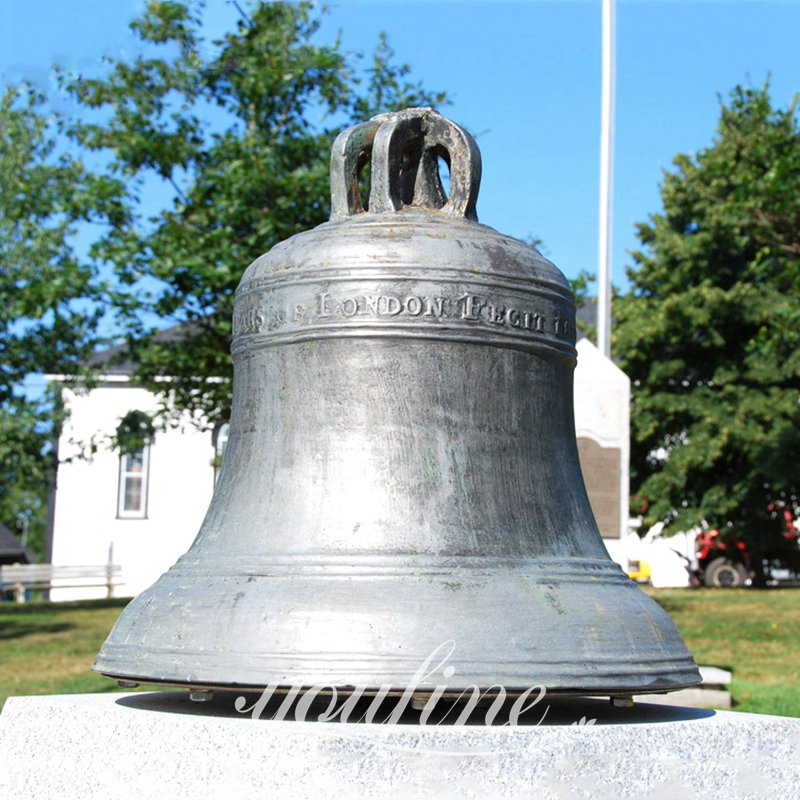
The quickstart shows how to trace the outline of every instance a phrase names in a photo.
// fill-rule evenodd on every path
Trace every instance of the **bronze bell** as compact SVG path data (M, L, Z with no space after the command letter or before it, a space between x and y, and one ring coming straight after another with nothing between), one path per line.
M697 669L671 619L610 560L595 523L580 471L573 419L572 377L576 359L574 299L561 271L532 248L477 222L476 205L481 169L478 146L466 131L429 108L413 108L358 124L337 137L331 158L332 220L279 244L248 267L237 290L233 329L234 393L228 450L214 497L196 541L171 569L126 608L98 655L94 669L120 680L200 687L329 686L403 689L429 655L451 642L449 689L502 685L512 695L539 684L552 693L624 695L674 690L700 681ZM367 209L362 206L358 175L369 162L372 176ZM449 196L439 178L438 159L450 165ZM423 692L441 683L441 675L417 688Z

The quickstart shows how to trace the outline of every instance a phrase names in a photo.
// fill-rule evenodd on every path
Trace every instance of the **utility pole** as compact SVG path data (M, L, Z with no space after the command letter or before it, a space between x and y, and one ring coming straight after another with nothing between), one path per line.
M602 70L601 115L600 178L599 203L599 229L597 325L598 349L609 358L611 354L611 242L613 183L613 159L615 76L615 0L602 0Z

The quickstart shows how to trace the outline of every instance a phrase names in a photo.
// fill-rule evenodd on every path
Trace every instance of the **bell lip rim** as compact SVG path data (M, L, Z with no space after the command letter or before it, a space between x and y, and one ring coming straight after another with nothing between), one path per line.
M603 696L613 693L623 696L634 694L657 694L701 685L702 677L696 662L687 649L681 652L626 663L619 657L608 657L606 664L596 665L589 681L587 671L558 678L558 671L566 661L557 661L540 670L544 678L537 680L535 676L537 661L522 659L495 666L490 675L506 673L504 678L487 677L485 664L483 674L469 669L469 664L481 665L473 661L453 662L459 668L444 694L461 693L475 684L483 690L499 685L510 695L530 691L531 687L544 687L548 696L558 694L588 696L599 693ZM391 694L407 692L410 673L399 668L374 665L361 668L373 679L383 671L385 676L376 680L353 681L356 663L345 668L320 664L304 669L260 669L261 673L281 676L273 680L253 682L249 680L229 681L201 677L171 678L168 673L174 669L173 675L180 672L175 663L155 665L149 677L134 669L125 669L124 656L103 653L103 649L126 650L130 645L110 644L107 640L93 663L92 670L108 678L141 684L222 690L263 692L267 685L305 690L315 687L362 688L364 692L376 692L388 685ZM439 685L434 681L415 683L415 691L434 691ZM151 650L150 655L154 663L161 654ZM619 685L609 686L616 678L622 678ZM340 679L341 674L348 674L350 679ZM161 677L153 677L155 671L160 671ZM189 658L200 653L186 653ZM252 674L253 667L250 663L247 667ZM508 673L516 666L515 675Z
M536 689L543 688L547 697L629 697L633 695L660 695L702 685L702 678L696 666L691 679L683 671L673 679L656 684L624 684L620 686L556 686L550 689L545 682L529 685L502 685L508 699L519 697ZM156 678L106 671L93 665L92 670L111 680L134 683L138 686L169 687L181 690L262 693L272 684L226 683L210 680L184 681L165 678ZM277 694L287 694L293 690L304 692L323 686L318 694L323 697L332 695L328 688L344 693L360 690L364 697L372 697L383 691L386 685L365 685L343 682L332 682L328 684L279 682L275 685L273 691ZM461 697L463 692L475 685L470 683L458 684L442 693L436 693L444 700L453 700ZM398 684L391 684L391 688L385 692L386 697L400 697L407 693L409 687ZM412 690L414 695L432 695L438 688L433 684L420 684ZM478 685L482 693L500 684Z

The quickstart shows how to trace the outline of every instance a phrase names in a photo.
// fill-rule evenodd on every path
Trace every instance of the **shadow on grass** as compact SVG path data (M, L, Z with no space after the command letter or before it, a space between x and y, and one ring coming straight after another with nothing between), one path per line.
M63 602L54 602L42 600L36 600L20 604L9 602L0 603L0 617L6 614L13 616L23 616L29 614L55 613L78 610L94 610L106 608L123 608L130 602L132 598L112 598L108 599L87 600Z
M75 624L66 622L42 623L38 621L32 621L31 624L17 623L13 621L11 627L4 627L0 632L0 641L4 641L16 639L31 635L58 633L74 629L77 627Z
M108 609L122 609L129 601L128 597L107 599L69 602L32 601L24 604L6 603L0 604L0 642L21 639L30 635L51 634L80 629L82 624L81 617L71 616L76 612L87 612Z

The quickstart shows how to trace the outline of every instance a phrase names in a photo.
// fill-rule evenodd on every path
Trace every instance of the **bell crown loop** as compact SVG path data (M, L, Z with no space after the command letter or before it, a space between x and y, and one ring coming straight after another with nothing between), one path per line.
M361 213L381 214L397 212L409 207L438 211L451 216L477 221L476 205L481 175L481 156L476 141L462 128L427 106L379 115L343 131L334 142L330 165L332 203L331 220L338 220ZM366 163L370 163L370 187L368 207L364 208L359 187L359 176ZM448 197L441 182L438 165L438 158L444 159L450 171L450 189Z

